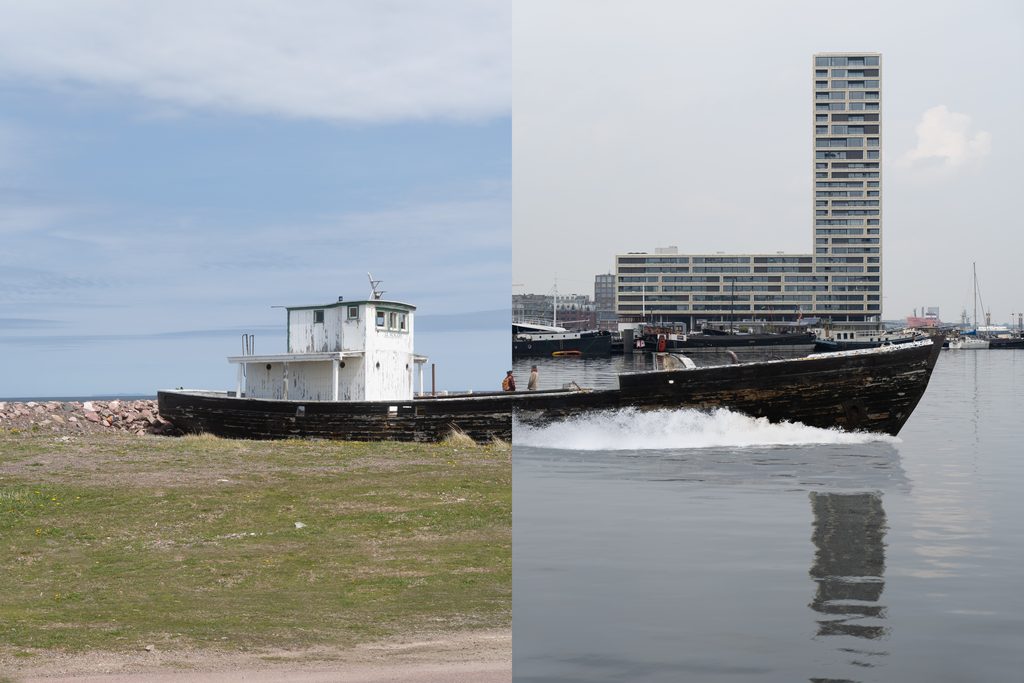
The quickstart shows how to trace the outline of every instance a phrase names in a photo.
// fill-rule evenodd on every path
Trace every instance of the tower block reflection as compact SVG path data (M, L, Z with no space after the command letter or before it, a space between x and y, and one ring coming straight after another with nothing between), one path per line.
M809 606L824 617L818 620L817 636L850 636L863 639L876 640L885 636L888 630L882 621L885 617L885 606L879 603L884 587L886 518L880 495L873 493L841 494L812 492L810 496L814 518L812 540L816 547L815 558L809 573L817 585L817 591Z

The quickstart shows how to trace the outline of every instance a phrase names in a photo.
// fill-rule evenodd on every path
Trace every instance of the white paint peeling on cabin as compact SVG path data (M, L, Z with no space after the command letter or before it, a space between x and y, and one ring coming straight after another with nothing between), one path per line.
M414 306L398 302L374 300L335 303L319 307L288 308L288 354L229 357L229 361L239 364L237 391L253 398L317 401L346 400L411 400L414 393L414 377L419 376L422 386L422 365L427 359L414 354Z

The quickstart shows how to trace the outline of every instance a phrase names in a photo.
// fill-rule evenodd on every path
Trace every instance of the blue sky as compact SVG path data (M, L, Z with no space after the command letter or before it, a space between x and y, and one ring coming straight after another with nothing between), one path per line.
M0 269L0 397L140 393L176 386L226 388L234 378L225 356L238 352L242 332L254 332L259 353L284 351L284 312L271 306L306 305L368 295L367 271L383 281L387 296L419 306L417 350L437 362L441 388L489 388L499 382L509 358L508 327L511 274L511 103L507 37L500 9L492 3L345 3L305 3L299 11L282 2L179 4L97 2L83 10L45 1L28 7L0 1Z

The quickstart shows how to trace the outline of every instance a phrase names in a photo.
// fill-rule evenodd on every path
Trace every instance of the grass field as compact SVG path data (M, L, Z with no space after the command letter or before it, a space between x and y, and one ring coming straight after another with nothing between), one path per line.
M511 620L511 453L509 445L354 443L314 441L256 442L200 437L167 438L104 434L70 437L8 430L0 433L0 653L29 657L41 651L130 650L151 644L159 648L252 649L351 645L398 634L509 627Z

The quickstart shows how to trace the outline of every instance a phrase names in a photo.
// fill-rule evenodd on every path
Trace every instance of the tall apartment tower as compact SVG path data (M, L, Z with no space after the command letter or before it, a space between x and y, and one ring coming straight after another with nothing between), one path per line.
M882 293L881 76L881 54L859 53L821 53L813 55L814 153L814 236L815 314L848 321L878 320L881 314Z

